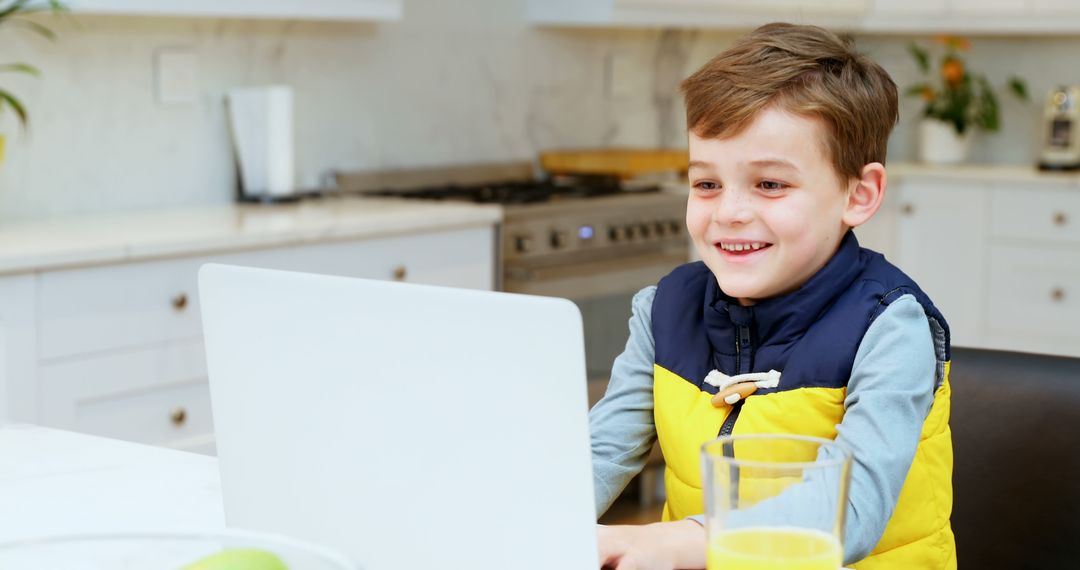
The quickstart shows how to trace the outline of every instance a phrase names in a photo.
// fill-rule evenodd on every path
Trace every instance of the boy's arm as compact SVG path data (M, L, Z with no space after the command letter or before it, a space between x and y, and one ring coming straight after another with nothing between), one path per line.
M655 353L651 327L651 311L656 287L648 287L635 294L632 304L632 315L629 322L630 334L625 350L614 361L609 385L604 396L592 409L589 414L596 508L598 516L604 513L633 477L642 469L656 437L653 416L653 369Z
M867 556L878 543L893 512L902 487L914 458L924 422L933 403L935 384L936 356L929 323L921 305L910 295L904 295L889 305L870 326L857 351L845 401L845 415L838 427L837 441L849 447L854 454L844 539L846 565Z

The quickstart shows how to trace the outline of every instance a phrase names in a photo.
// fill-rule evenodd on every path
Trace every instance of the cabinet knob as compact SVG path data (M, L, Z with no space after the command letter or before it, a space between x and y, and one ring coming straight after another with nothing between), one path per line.
M908 216L913 215L915 210L914 205L909 203L906 203L901 206L900 210L903 215Z
M1068 216L1063 212L1059 211L1054 213L1053 218L1053 223L1058 226L1062 226L1066 225L1068 221Z
M187 417L187 412L183 407L179 407L171 412L170 416L170 420L173 425L178 427L183 426L186 421Z
M174 296L171 303L174 309L179 312L185 310L188 304L188 298L185 293L181 293L175 296Z
M1055 302L1062 302L1065 298L1066 294L1063 288L1059 287L1055 287L1055 288L1051 290L1050 295L1051 299Z
M399 265L394 268L392 273L394 281L404 281L407 277L407 268L403 265Z

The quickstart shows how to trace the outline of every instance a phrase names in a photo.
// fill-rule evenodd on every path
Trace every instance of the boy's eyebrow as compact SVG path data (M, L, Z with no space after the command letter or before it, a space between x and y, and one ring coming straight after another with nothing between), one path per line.
M796 171L799 171L795 164L783 159L762 159L748 162L751 165L761 167L775 167L784 168Z
M690 160L688 164L688 168L692 169L693 168L711 168L712 164L708 162L699 160Z
M748 162L750 166L765 167L774 167L783 168L795 171L799 171L798 167L793 163L783 159L761 159ZM706 169L713 168L712 164L706 161L696 160L691 160L688 164L688 169L701 168Z

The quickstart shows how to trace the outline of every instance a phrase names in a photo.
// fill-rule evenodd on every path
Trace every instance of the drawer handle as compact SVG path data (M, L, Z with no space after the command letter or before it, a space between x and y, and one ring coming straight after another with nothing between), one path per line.
M171 303L174 309L179 312L184 311L188 304L188 298L186 294L182 293L174 296Z
M170 420L173 425L177 427L183 426L186 421L187 417L187 412L183 407L179 407L172 411L170 415Z
M906 203L901 206L901 213L904 215L909 216L913 215L915 210L914 205Z
M1054 212L1053 219L1053 223L1058 226L1063 226L1067 224L1068 220L1067 215L1063 212Z
M1055 302L1062 302L1065 298L1065 292L1063 288L1059 287L1055 287L1050 294L1051 299Z
M398 265L393 270L393 279L396 281L404 281L407 277L407 268L403 265Z

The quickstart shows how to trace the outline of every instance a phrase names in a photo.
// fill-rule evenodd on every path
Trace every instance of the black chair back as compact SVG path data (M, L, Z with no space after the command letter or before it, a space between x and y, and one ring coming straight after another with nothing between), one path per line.
M1080 568L1080 359L1074 359L969 349L953 349L951 380L953 391L951 424L954 448L954 506L952 518L960 569L1037 569Z

